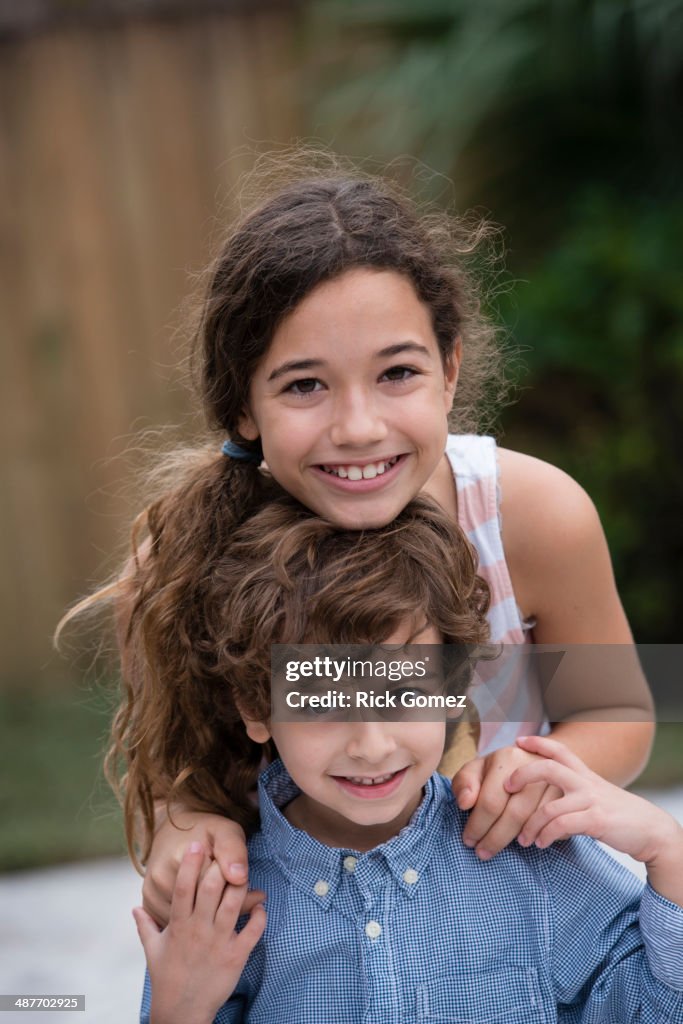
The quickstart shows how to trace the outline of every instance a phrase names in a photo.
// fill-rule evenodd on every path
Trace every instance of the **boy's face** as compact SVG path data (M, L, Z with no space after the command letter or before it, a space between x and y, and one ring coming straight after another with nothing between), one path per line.
M329 846L367 850L393 837L407 824L420 803L425 783L438 766L445 743L446 721L377 721L354 718L348 721L315 721L258 723L245 719L248 735L261 744L272 736L282 760L301 793L286 809L285 815L292 824ZM441 644L441 636L430 625L413 637L409 628L398 630L386 643Z

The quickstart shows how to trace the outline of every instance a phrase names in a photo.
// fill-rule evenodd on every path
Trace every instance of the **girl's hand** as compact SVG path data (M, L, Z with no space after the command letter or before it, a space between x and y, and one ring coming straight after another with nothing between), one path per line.
M512 794L505 788L505 782L517 768L543 759L535 754L516 747L505 747L483 757L475 758L463 766L453 779L452 787L459 806L463 811L473 808L463 832L463 842L473 849L482 860L490 859L517 837L536 810L560 795L560 790L543 781L531 783Z
M200 878L205 857L201 843L193 842L185 854L176 878L168 927L163 932L142 907L134 908L133 913L147 961L152 987L151 1024L212 1024L218 1010L233 992L251 952L263 933L266 922L265 910L260 903L253 908L248 921L238 934L235 929L246 891L246 883L240 887L227 885L216 861L210 863Z
M572 752L560 742L546 737L532 736L517 739L517 743L522 749L542 756L514 771L504 785L512 795L531 784L543 783L554 786L561 794L559 798L544 803L527 821L517 840L523 846L534 844L542 849L554 842L579 834L588 835L652 867L677 853L683 859L683 829L671 816L648 801L608 782L591 770ZM679 858L679 874L683 860Z
M167 818L155 834L143 884L143 908L163 928L169 921L173 891L184 854L191 842L199 842L221 869L224 880L235 886L244 887L247 881L247 853L244 832L238 824L219 815L198 812L178 811L173 814L174 825ZM246 914L264 894L247 893L241 911Z

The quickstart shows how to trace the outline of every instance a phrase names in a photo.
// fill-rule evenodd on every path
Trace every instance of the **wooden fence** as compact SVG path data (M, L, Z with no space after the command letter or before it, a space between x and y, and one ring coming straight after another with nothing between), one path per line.
M0 437L2 464L0 495L0 626L1 632L0 687L54 682L68 667L51 653L50 636L63 609L112 567L111 552L119 547L131 508L117 495L128 468L116 457L137 429L183 420L188 414L188 396L179 383L177 326L180 303L190 287L188 273L201 267L229 209L228 196L251 157L234 153L251 140L287 141L300 132L297 103L296 22L291 5L263 6L254 1L249 12L235 8L177 18L114 18L103 24L29 26L19 33L0 33Z

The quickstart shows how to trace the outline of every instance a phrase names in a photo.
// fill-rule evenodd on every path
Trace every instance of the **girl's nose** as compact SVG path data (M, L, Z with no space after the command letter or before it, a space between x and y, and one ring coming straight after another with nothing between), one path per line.
M389 723L377 721L355 721L349 724L350 731L346 749L349 756L368 765L380 765L398 747Z
M335 446L351 445L355 447L368 446L382 441L388 435L387 427L380 409L376 401L363 390L339 396L334 405L333 419L330 428L330 439Z

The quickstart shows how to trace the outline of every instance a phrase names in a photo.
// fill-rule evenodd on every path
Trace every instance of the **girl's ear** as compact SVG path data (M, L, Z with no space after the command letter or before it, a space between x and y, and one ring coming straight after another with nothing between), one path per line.
M462 355L462 345L460 337L456 337L452 353L449 356L444 367L445 385L445 390L444 395L446 407L446 413L450 412L453 402L457 384Z
M238 421L238 428L239 434L246 440L251 441L255 441L260 437L260 432L256 423L249 409L245 407Z

